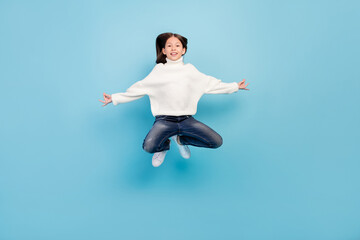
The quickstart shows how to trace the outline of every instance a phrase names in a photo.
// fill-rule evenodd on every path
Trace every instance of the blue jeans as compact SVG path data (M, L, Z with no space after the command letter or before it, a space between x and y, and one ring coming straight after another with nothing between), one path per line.
M186 145L190 145L198 147L211 148L217 148L221 146L223 141L221 136L209 127L202 123L198 121L190 115L177 116L157 115L155 119L153 126L145 138L143 144L143 149L147 152L152 153L159 152L170 149L170 142L169 138L174 135L180 135L179 140L181 144Z

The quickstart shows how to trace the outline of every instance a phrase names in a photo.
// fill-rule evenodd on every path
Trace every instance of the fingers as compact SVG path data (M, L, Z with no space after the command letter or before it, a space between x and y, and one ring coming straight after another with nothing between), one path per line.
M106 106L108 104L112 102L112 100L111 95L104 93L103 92L104 100L101 100L99 99L100 102L105 103L101 106Z
M250 83L245 84L245 79L242 80L244 81L239 82L238 86L239 84L239 89L246 90L250 90L246 88L249 84Z
M112 101L104 100L106 101L102 100L99 99L100 102L105 103L101 106L105 106L111 102Z
M105 102L102 106L104 107L105 106L109 103L107 102Z
M246 79L243 79L242 81L238 83L239 85L239 86L245 83Z
M246 87L250 84L248 83L242 88L245 90L250 90L246 88Z

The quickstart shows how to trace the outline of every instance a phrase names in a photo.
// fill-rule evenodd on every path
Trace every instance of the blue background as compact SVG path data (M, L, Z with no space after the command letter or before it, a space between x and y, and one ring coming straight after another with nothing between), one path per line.
M198 239L351 240L360 239L360 157L358 152L360 132L359 5L357 1L129 1L2 1L0 5L0 84L1 97L0 192L0 240L115 239ZM148 97L122 105L101 107L102 93L123 92L133 83L146 77L155 64L155 39L158 34L169 31L182 34L189 39L188 51L183 60L193 64L202 72L228 82L248 80L250 90L227 95L206 95L200 100L196 117L223 135L224 145L218 149L191 148L192 156L189 160L182 159L175 148L170 150L163 165L158 168L151 167L151 154L142 151L142 143L153 122Z

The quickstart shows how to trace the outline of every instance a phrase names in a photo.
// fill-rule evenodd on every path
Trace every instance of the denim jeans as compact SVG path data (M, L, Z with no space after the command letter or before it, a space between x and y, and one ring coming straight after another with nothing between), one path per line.
M212 129L206 125L197 120L190 115L176 116L159 115L155 117L155 121L151 129L145 138L143 144L143 149L147 152L152 153L159 152L170 149L170 142L169 138L174 135L180 135L179 140L181 144L186 145L190 145L198 147L211 148L219 148L222 144L222 137Z

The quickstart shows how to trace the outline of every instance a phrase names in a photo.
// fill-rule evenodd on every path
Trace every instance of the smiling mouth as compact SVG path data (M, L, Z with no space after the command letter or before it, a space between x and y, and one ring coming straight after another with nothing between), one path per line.
M172 53L169 55L173 56L177 55L177 53Z

